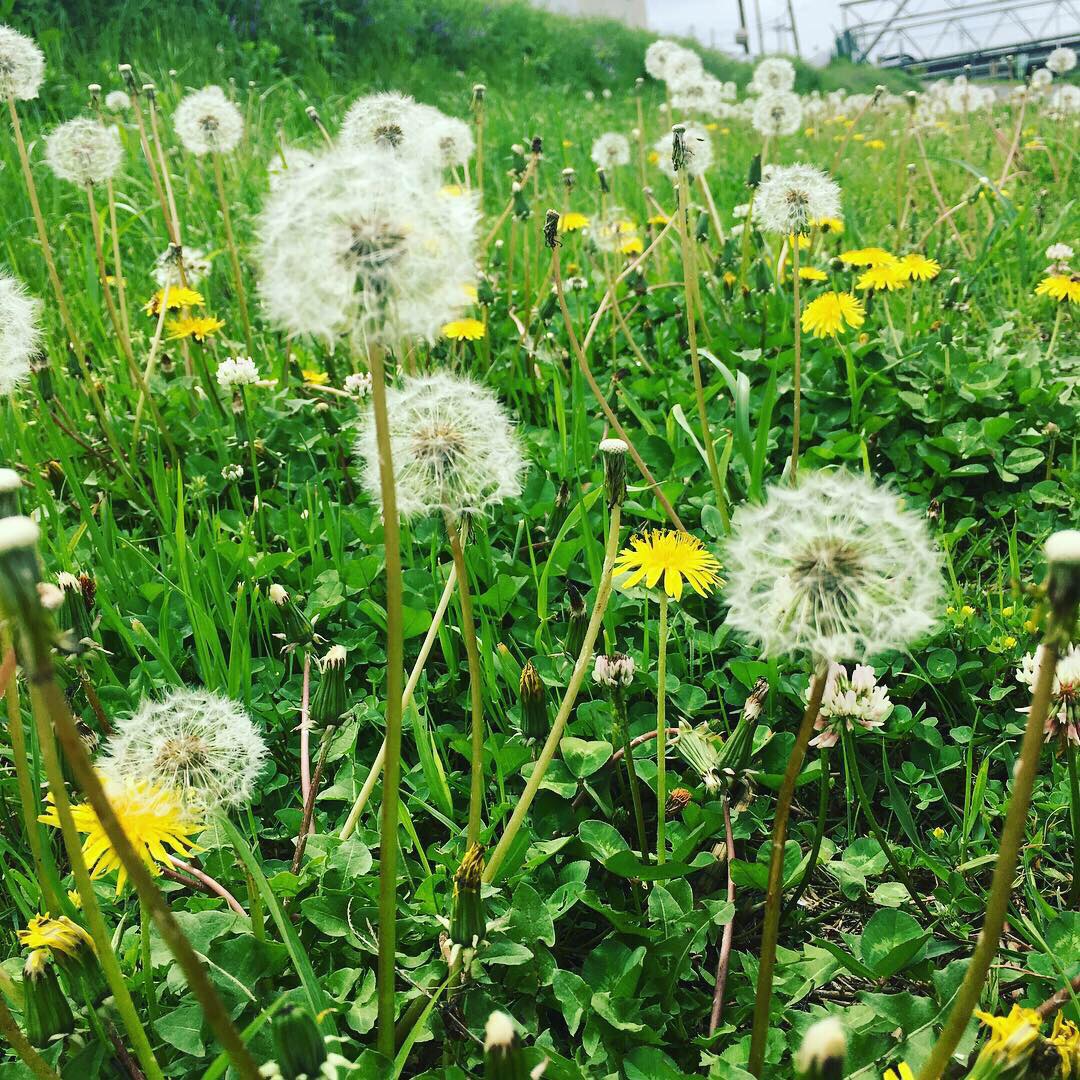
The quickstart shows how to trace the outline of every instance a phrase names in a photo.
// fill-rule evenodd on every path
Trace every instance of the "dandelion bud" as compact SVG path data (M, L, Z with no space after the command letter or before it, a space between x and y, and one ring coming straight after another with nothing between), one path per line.
M605 171L601 166L596 169L596 174L601 193L606 194L610 193L610 186L607 179Z
M577 656L584 641L588 620L583 597L581 592L573 582L567 581L566 588L569 607L569 614L564 641L564 651L571 656Z
M534 136L530 145L530 152L534 158L538 158L542 156L543 148L543 141L541 136Z
M129 91L135 93L135 80L132 65L125 63L118 66L118 72L125 83L128 87Z
M560 217L558 211L549 208L546 213L544 231L543 229L546 246L553 251L560 243L558 237L558 229Z
M521 711L521 734L527 741L543 739L549 730L546 695L544 685L534 665L529 661L523 667L519 683L519 700Z
M19 491L22 486L21 478L13 469L5 468L0 468L0 518L18 515L20 508Z
M517 1034L513 1019L504 1012L495 1011L489 1017L485 1027L484 1060L484 1080L528 1080L529 1074L525 1062L520 1039Z
M844 1073L844 1065L847 1049L846 1035L842 1024L834 1018L830 1017L814 1023L807 1031L795 1058L796 1072L802 1080L841 1080Z
M310 620L303 614L284 588L275 582L269 588L269 598L278 611L287 648L293 649L311 644L314 639L314 631Z
M695 238L698 242L703 243L707 241L709 237L710 227L710 220L707 213L701 212L698 217L695 229Z
M277 1069L283 1080L298 1080L302 1077L316 1077L322 1075L322 1066L328 1056L325 1042L311 1013L303 1006L295 1006L274 1018L272 1033Z
M472 91L472 104L475 108L481 106L486 96L486 85L481 83L473 84Z
M24 1025L28 1039L32 1045L41 1048L47 1045L58 1036L70 1033L74 1030L74 1017L70 1006L61 988L54 969L49 963L49 952L45 949L36 949L29 954L23 969L23 1007Z
M478 844L472 844L455 874L450 924L450 940L455 944L468 948L474 947L486 934L486 924L481 893L484 862L484 848Z
M149 82L143 84L141 88L142 95L152 104L156 102L156 87L154 83Z
M521 183L515 182L512 186L512 195L513 205L512 212L515 219L521 221L527 220L531 215L531 209L525 196Z
M47 637L47 619L37 591L39 576L36 548L40 533L38 526L28 517L10 516L0 519L0 612L23 621L24 627L39 646L45 644Z
M685 142L686 127L682 123L672 126L672 167L675 173L679 173L685 169L687 156Z
M78 656L94 648L93 628L89 604L84 593L81 580L70 573L63 572L58 575L56 586L59 592L59 604L52 608L59 632L56 643L58 649L68 656Z
M95 107L98 104L102 88L100 84L92 83L88 85L87 89L90 99L90 104Z
M756 189L760 184L762 177L762 169L761 156L759 152L752 158L749 168L747 182L747 188Z
M335 645L330 648L319 665L320 679L311 703L310 718L312 724L316 729L337 726L347 709L345 669L346 651L343 647Z
M1077 615L1077 608L1080 603L1080 530L1064 530L1052 534L1046 544L1046 554L1049 566L1047 593L1055 620L1066 640L1070 634Z
M576 184L576 170L571 167L567 167L562 170L561 177L567 192L571 192Z
M607 491L609 507L621 506L626 496L626 457L629 449L627 443L618 438L611 438L601 441L599 448L604 460L605 487Z
M84 928L65 916L53 918L46 914L33 917L25 929L18 932L20 944L35 950L47 950L68 978L70 989L81 985L86 997L96 1005L105 997L107 990L92 937Z

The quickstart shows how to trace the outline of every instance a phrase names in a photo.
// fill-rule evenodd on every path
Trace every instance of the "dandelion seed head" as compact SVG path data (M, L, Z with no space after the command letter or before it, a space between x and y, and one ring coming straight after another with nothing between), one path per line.
M286 183L297 175L314 166L319 159L319 155L309 150L293 146L283 146L280 152L275 152L267 167L270 189L273 190L282 184Z
M525 461L509 415L491 390L468 378L446 373L404 379L400 387L387 390L387 406L398 513L406 518L442 511L453 515L476 514L520 493ZM364 485L374 500L380 498L379 463L373 414L370 410L356 445Z
M799 129L803 116L803 107L799 95L788 91L770 91L761 95L754 104L751 120L755 130L761 135L771 137L790 135Z
M834 1017L827 1017L813 1024L807 1029L795 1058L796 1071L801 1076L826 1076L833 1075L837 1062L842 1072L842 1064L847 1052L847 1039L843 1024Z
M0 25L0 97L13 97L18 100L30 100L37 97L39 88L44 76L44 55L34 40L5 25Z
M686 154L686 172L688 177L694 179L708 171L713 161L713 147L711 137L705 129L693 124L686 124L684 128L682 139ZM673 180L678 179L672 161L674 133L669 131L654 144L654 149L658 155L658 165L665 174Z
M210 262L201 249L171 245L155 260L154 279L161 288L182 286L193 288L210 272Z
M57 178L82 186L104 183L115 175L124 156L118 133L114 127L104 125L94 119L78 118L59 125L46 137L45 160Z
M713 117L721 115L728 98L728 85L708 73L702 73L700 78L684 81L673 88L671 96L672 107L687 115Z
M32 359L38 350L41 337L40 322L41 303L30 296L20 281L0 270L0 398L12 393L29 377Z
M608 170L629 164L631 160L631 149L629 141L625 136L617 132L604 132L594 140L591 150L591 159L598 167Z
M340 142L343 147L374 150L386 157L393 157L409 163L426 172L435 173L443 164L439 141L442 131L442 120L449 119L432 107L417 103L411 96L396 92L383 92L363 96L355 101L347 111L341 125Z
M726 552L728 624L751 640L766 657L806 653L815 661L866 660L887 651L905 649L935 625L942 599L941 555L921 516L903 506L895 491L852 473L820 471L801 476L798 486L773 485L763 504L745 504L735 512Z
M701 59L695 52L670 40L659 39L649 45L645 54L645 68L648 74L655 79L675 84L700 77L703 70Z
M243 134L243 116L240 110L226 95L220 86L211 85L185 96L176 107L173 116L173 123L178 137L187 150L198 157L210 153L227 153L236 148Z
M430 137L438 150L440 164L444 168L463 167L470 161L475 152L475 141L471 126L460 118L449 116L430 106L419 106L431 125Z
M786 236L804 231L812 220L840 217L840 188L830 176L813 166L799 164L787 166L777 166L763 179L756 192L753 207L754 220L763 231Z
M485 1050L500 1049L508 1048L514 1041L516 1037L516 1032L514 1022L510 1016L500 1011L493 1011L485 1024Z
M118 113L128 111L131 107L130 95L125 90L113 90L106 95L104 101L104 105L107 110Z
M238 806L250 801L267 753L266 745L246 710L239 703L220 695L201 690L183 688L171 690L161 701L145 699L134 713L116 723L98 766L104 775L122 784L146 783L177 792L184 805L203 811Z
M1062 75L1074 69L1077 64L1077 54L1075 50L1066 46L1059 46L1052 50L1046 59L1045 65L1054 75Z
M309 334L329 341L346 334L369 342L421 338L430 340L466 306L476 275L473 253L478 215L475 194L445 195L416 166L369 147L331 152L269 195L259 219L260 296L271 320L291 334Z
M751 94L771 94L791 91L795 81L795 69L790 61L781 57L766 57L756 66L751 80L746 91Z

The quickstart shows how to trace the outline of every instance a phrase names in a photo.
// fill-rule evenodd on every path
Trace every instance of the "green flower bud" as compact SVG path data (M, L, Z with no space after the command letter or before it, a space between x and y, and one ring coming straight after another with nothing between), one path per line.
M569 614L564 641L564 651L572 656L577 656L584 641L588 623L588 618L582 593L573 582L567 581L566 590L569 606Z
M531 662L527 662L522 670L519 685L519 699L521 710L521 731L524 738L530 741L544 739L549 731L548 713L545 689L536 668Z
M629 448L626 442L617 438L609 438L602 441L599 448L604 460L605 485L608 497L608 507L621 506L626 496L626 458Z
M450 940L455 944L465 947L473 947L485 937L486 923L481 895L484 860L484 847L475 843L467 852L455 875L454 882L450 926Z
M297 1080L301 1077L317 1078L328 1055L324 1039L311 1013L303 1006L294 1006L288 1011L275 1017L272 1030L276 1062L284 1080Z
M49 962L49 952L44 949L36 949L29 954L23 970L24 1024L28 1040L36 1047L44 1047L58 1036L70 1033L74 1030L74 1017L70 1006L61 988L55 972Z
M762 167L761 156L759 152L752 159L748 170L747 187L755 190L760 184L762 176Z
M347 708L345 667L346 651L343 647L334 645L330 648L319 664L320 678L311 703L310 718L313 728L325 728L338 725Z
M529 1080L529 1072L526 1065L520 1039L517 1034L513 1020L507 1014L498 1011L491 1013L485 1028L484 1061L484 1080Z
M531 208L525 196L522 186L519 182L515 182L512 186L512 196L513 204L512 213L516 220L525 221L531 216Z
M269 597L278 612L287 648L294 649L310 645L314 640L314 631L311 623L298 607L283 587L274 582L269 589Z
M56 643L58 649L66 655L78 656L94 648L93 625L89 603L83 587L83 580L63 571L58 575L56 584L62 595L61 603L54 610L54 616L59 632ZM93 590L92 580L87 577L86 581L90 582Z

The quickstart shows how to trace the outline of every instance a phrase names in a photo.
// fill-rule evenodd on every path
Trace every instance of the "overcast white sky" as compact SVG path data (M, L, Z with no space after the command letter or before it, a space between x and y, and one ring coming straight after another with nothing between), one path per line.
M735 51L734 35L738 26L737 0L646 0L650 28L667 33L692 34L704 42L726 51ZM841 26L839 0L793 0L796 22L804 56L810 57L831 48L835 34ZM777 49L777 34L773 26L781 19L787 24L787 0L756 0L760 5L767 49L771 53ZM755 0L743 0L750 32L752 49L757 53L758 43L754 10ZM791 47L789 36L781 35L789 52Z

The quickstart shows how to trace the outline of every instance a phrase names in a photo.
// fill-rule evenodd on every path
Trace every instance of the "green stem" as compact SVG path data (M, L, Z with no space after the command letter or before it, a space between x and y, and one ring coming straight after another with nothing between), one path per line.
M369 367L372 377L372 399L379 459L386 575L386 611L387 615L385 708L386 748L380 820L377 992L378 1003L377 1044L379 1050L389 1061L394 1059L397 872L397 839L402 715L403 671L403 586L399 526L388 420L383 349L377 345L370 350Z
M666 685L668 618L668 596L662 590L659 597L659 615L657 673L657 729L656 748L657 848L656 853L658 866L666 862Z
M762 1075L768 1030L780 916L780 905L783 883L783 869L787 824L796 784L819 711L827 679L827 665L821 663L811 681L810 695L779 791L773 826L759 970L754 1009L748 1069L756 1078Z
M820 853L826 822L829 797L831 785L831 777L829 769L829 747L822 747L819 758L821 773L819 784L819 798L817 816L815 824L815 832L807 865L803 876L787 900L782 911L781 920L794 909L808 886L815 871Z
M147 1010L151 1023L156 1022L158 1012L151 955L150 924L150 916L146 904L140 901L139 905L140 919L140 960Z
M983 926L962 983L956 994L952 1010L938 1039L918 1076L918 1080L940 1080L971 1018L997 950L1007 911L1033 787L1041 755L1046 719L1049 712L1053 683L1059 655L1056 643L1051 640L1041 646L1036 679L1005 821L1002 830Z
M211 155L213 159L215 184L222 217L231 266L244 330L246 347L249 355L253 354L253 340L241 268L225 191L221 159L221 155L215 152Z
M1075 910L1080 904L1080 771L1077 760L1079 752L1075 744L1069 742L1067 746L1068 767L1070 786L1070 803L1072 834L1073 860L1072 881L1069 893L1068 907Z
M793 436L790 473L790 481L794 484L797 474L797 468L800 446L801 419L801 292L799 234L795 233L792 242L794 360L793 371Z
M617 720L622 735L624 765L627 773L633 808L641 858L647 863L649 858L646 829L640 784L633 758L633 747L631 742L624 690L620 687L615 690L615 707L618 715Z

